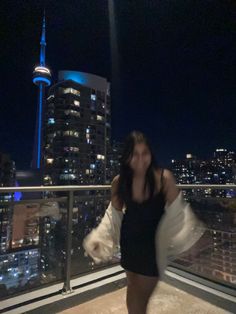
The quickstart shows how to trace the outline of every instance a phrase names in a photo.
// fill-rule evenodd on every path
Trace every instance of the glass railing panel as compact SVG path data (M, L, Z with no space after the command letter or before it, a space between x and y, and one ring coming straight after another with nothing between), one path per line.
M117 255L110 262L105 264L95 265L91 258L85 256L82 244L84 237L95 227L99 224L110 200L110 190L99 189L93 190L78 190L74 187L72 192L63 187L61 192L50 191L26 192L16 199L15 193L7 193L3 190L0 196L0 296L1 299L58 282L69 282L68 279L112 265L120 261ZM171 265L195 275L212 280L220 284L235 288L236 280L236 208L235 188L216 191L196 187L184 190L184 196L190 203L197 216L206 223L207 229L202 239L196 245L173 261ZM72 218L71 222L72 230L71 255L70 253L71 263L69 261L67 253L68 243L68 208L72 205ZM64 290L69 290L69 284L65 284Z
M74 200L73 217L72 245L71 266L71 275L74 276L100 269L111 265L118 262L116 256L108 263L104 263L96 265L90 257L85 256L85 252L82 244L85 237L89 232L99 224L101 220L110 201L110 191L83 191L75 192Z
M4 298L32 289L40 287L60 281L64 278L65 260L65 242L63 236L66 232L66 224L67 212L62 212L62 208L64 208L68 201L67 197L59 198L50 198L44 199L44 193L30 193L24 192L19 199L12 198L6 201L6 195L1 195L0 208L0 298Z
M236 196L236 189L220 190L209 188L211 189L194 189L188 190L190 189L184 191L185 198L189 201L196 215L206 224L207 230L201 239L191 249L179 256L176 260L171 263L171 266L181 269L198 276L230 287L236 289Z

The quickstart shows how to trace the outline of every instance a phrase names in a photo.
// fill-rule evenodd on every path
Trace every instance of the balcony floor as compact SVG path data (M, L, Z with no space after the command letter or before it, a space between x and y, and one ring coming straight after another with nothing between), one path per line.
M163 282L160 282L153 294L149 305L148 314L155 314L159 313L172 314L222 314L230 313L211 304ZM72 314L76 313L85 314L127 314L125 300L126 288L122 288L114 292L106 294L84 303L66 310L56 313L59 314Z

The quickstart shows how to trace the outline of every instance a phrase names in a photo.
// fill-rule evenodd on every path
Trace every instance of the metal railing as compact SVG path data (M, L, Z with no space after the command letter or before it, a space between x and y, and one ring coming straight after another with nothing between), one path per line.
M78 186L70 185L68 186L45 186L23 187L0 187L0 194L2 193L27 192L67 192L68 194L67 222L67 231L66 248L66 252L65 271L66 275L63 288L63 293L71 293L70 279L71 281L71 259L72 237L72 213L74 201L74 192L81 191L106 191L110 190L110 185L96 185ZM7 202L8 204L12 202Z
M110 191L110 185L96 185L78 186L71 185L67 186L48 186L26 187L0 187L0 195L3 194L19 192L27 193L30 192L39 192L43 193L47 192L65 192L64 197L67 196L66 231L66 235L65 262L65 269L63 281L63 287L62 292L67 294L72 292L71 283L72 278L71 269L71 260L73 224L72 222L73 218L73 211L75 200L77 200L81 197L77 195L77 192L99 191L104 191L104 201L107 197L106 191ZM178 187L183 190L207 189L218 190L232 190L236 191L236 185L234 184L221 185L199 184L177 184ZM0 206L3 204L9 204L13 203L16 204L17 202L9 201L5 203L0 201ZM50 201L51 198L44 199L43 197L43 201ZM90 197L96 197L96 194ZM85 197L89 198L90 194ZM103 208L105 211L105 206Z

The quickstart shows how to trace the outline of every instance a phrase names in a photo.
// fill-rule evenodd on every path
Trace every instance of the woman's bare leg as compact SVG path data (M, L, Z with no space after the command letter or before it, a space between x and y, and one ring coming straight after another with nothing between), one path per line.
M128 312L130 314L146 314L147 305L153 291L158 281L158 277L154 277L146 276L135 273L128 271L126 271L127 279L127 295L126 300Z

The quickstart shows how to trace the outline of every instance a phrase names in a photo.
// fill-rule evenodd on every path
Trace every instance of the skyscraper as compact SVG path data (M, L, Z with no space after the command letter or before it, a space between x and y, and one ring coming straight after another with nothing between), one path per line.
M58 82L50 88L47 100L47 108L45 114L45 139L44 162L44 185L91 184L104 184L107 180L107 154L110 149L110 138L111 134L110 125L111 116L110 109L110 84L105 78L92 74L73 71L60 71Z
M43 127L44 106L45 88L51 84L51 75L50 70L46 67L45 62L46 57L45 53L46 49L46 30L45 15L44 15L42 27L42 31L40 45L40 61L39 65L34 68L33 77L33 83L37 85L39 88L36 124L35 137L33 157L32 164L32 169L40 169L42 165L42 150L43 142L42 144L43 134L43 130L42 125Z

